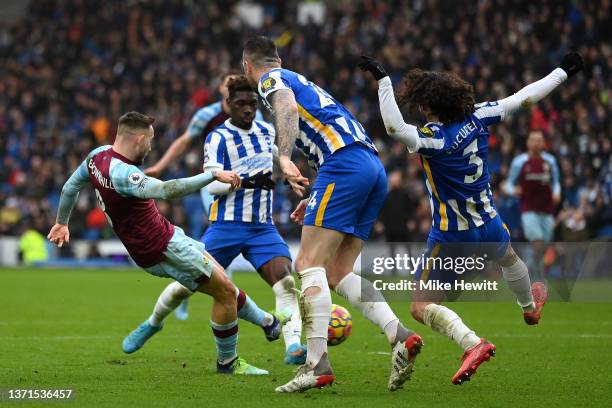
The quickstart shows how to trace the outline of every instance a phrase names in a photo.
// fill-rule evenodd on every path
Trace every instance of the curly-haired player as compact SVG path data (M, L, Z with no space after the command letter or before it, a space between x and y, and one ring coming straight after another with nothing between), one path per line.
M547 297L546 288L540 281L532 285L526 265L511 248L509 232L495 209L490 188L487 161L489 126L502 121L520 108L526 108L546 96L569 77L584 69L582 57L576 53L570 53L563 58L560 66L544 78L527 86L512 96L493 102L475 104L472 86L455 74L417 69L410 70L405 77L403 88L398 97L398 102L424 114L429 123L420 128L405 123L395 99L390 79L382 66L371 58L364 56L359 68L371 72L379 84L379 97L381 113L388 133L408 146L409 153L420 153L433 214L433 225L428 238L427 256L438 257L445 243L460 243L463 247L476 248L501 266L503 277L522 308L525 322L530 325L537 324ZM470 379L479 365L494 355L496 347L484 338L480 338L466 325L456 313L439 304L444 297L444 292L416 292L411 308L413 317L438 332L452 339L464 349L463 364L451 380L456 385ZM426 267L416 272L415 279L453 282L460 276L453 272Z

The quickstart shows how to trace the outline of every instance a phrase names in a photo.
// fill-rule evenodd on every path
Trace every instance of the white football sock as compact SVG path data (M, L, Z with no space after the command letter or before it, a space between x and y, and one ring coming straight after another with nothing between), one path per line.
M465 350L467 350L480 342L480 338L470 329L466 326L458 315L453 311L444 306L432 303L426 306L423 313L423 322L429 327L435 331L452 339Z
M302 323L299 308L297 296L295 290L295 280L290 274L274 284L272 288L276 296L276 311L289 310L292 312L292 317L285 325L282 331L286 349L291 345L296 343L300 344L301 342Z
M509 288L515 295L517 299L517 303L525 310L526 309L530 310L533 305L533 299L531 291L531 283L527 267L523 261L519 258L514 264L508 267L502 267L502 276L507 283Z
M341 280L335 288L336 293L346 298L351 305L357 309L370 321L384 331L390 343L393 344L397 341L397 337L399 320L395 314L391 309L382 295L379 291L375 289L371 282L352 272Z
M325 269L322 267L310 267L298 273L302 281L302 290L300 298L300 304L307 342L307 350L308 350L306 363L309 368L314 368L322 356L327 350L327 334L331 311L331 296L328 285ZM311 288L318 288L319 292L313 295L303 295Z
M161 293L154 307L152 315L149 318L149 323L155 327L161 327L165 318L185 299L189 298L194 293L176 281L169 284Z

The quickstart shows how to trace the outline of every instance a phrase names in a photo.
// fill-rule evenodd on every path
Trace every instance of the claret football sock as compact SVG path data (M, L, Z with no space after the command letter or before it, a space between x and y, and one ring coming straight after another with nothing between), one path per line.
M432 303L426 306L423 313L423 322L429 327L435 331L452 339L465 350L467 350L480 342L480 338L470 329L466 326L458 315L453 311L444 306Z
M161 293L154 307L153 312L149 319L150 326L159 327L163 326L163 322L168 315L185 299L189 298L194 293L178 282L172 282Z

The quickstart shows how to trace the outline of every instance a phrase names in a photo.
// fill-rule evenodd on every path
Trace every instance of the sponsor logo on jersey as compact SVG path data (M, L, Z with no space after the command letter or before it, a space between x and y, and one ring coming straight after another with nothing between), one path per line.
M433 131L429 128L425 127L421 127L417 129L420 130L418 131L424 135L424 136L428 137L432 137L434 136ZM393 131L392 133L394 133L394 128Z
M129 182L132 184L136 185L140 184L143 178L141 173L135 172L133 173L131 173L128 177Z
M262 90L265 92L272 88L276 83L275 79L270 77L269 77L263 81L262 84Z

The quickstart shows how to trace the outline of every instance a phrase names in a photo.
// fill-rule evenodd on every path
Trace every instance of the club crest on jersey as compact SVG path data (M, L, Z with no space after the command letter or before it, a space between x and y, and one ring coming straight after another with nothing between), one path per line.
M428 137L432 137L434 136L433 132L430 128L426 127L421 127L417 129L420 130L418 131L424 135L424 136Z
M262 90L265 92L272 88L276 83L275 79L270 77L269 77L263 81L262 84Z
M128 177L129 182L132 184L136 185L140 184L143 178L141 173L135 172L136 173L131 173Z

